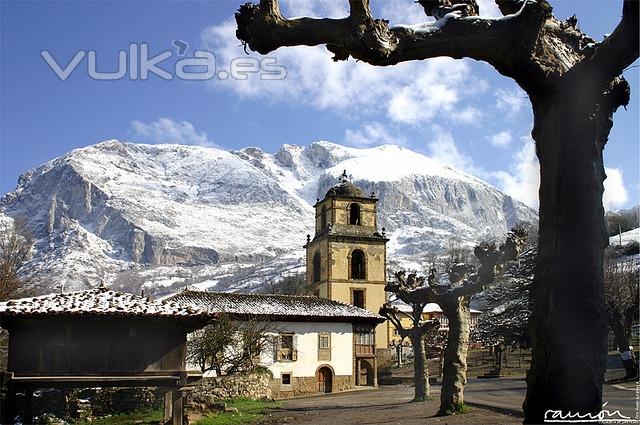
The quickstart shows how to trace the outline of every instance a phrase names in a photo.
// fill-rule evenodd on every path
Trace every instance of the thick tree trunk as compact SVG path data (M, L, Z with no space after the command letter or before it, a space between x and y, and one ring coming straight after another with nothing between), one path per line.
M561 90L551 91L543 98L532 98L534 110L534 127L533 134L541 167L539 223L539 246L533 290L535 308L530 321L532 340L532 365L527 377L528 389L524 405L525 423L542 423L548 410L586 414L598 414L602 405L602 386L606 364L608 331L603 288L603 251L608 242L605 226L602 200L604 173L602 152L612 124L611 111L602 98L594 99L588 98L586 87L577 83L572 86L564 84Z
M414 378L415 388L414 401L425 401L430 394L430 389L428 379L428 372L424 340L423 336L420 332L414 331L411 337L412 347L413 345L414 363Z
M470 329L469 297L461 297L445 301L440 304L449 321L449 328L446 347L444 354L443 379L441 393L440 414L450 414L459 411L464 402L464 387L466 383L467 357Z

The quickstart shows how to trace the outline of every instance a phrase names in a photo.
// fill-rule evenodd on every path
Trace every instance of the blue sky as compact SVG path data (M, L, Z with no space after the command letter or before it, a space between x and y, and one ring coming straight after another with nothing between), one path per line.
M254 72L245 80L215 78L205 81L166 80L151 74L147 80L124 78L113 81L98 81L88 76L89 59L86 55L65 81L60 79L40 54L46 49L62 68L80 51L94 51L98 71L117 71L119 51L146 42L151 56L170 50L172 56L160 65L171 72L178 60L193 57L195 50L207 50L215 55L216 69L229 71L233 58L248 58L234 35L233 13L243 1L1 1L0 80L0 194L14 189L19 174L70 150L111 138L148 143L173 142L219 146L231 150L254 145L273 153L283 142L304 145L320 139L361 147L398 143L483 178L530 205L536 206L537 172L530 134L532 116L526 95L510 80L500 76L488 65L471 61L455 61L445 58L404 64L384 69L357 62L333 63L324 47L283 49L267 56L286 68L285 80L263 80ZM627 207L639 203L638 66L624 72L632 87L632 105L617 112L605 155L608 174L606 204L609 208ZM552 1L557 18L577 14L582 31L599 40L614 29L621 14L621 0L568 1ZM282 0L284 12L291 16L342 16L348 0ZM374 3L374 15L391 20L391 24L424 22L426 17L412 0L392 0ZM481 14L489 16L498 13L492 2L481 0ZM189 46L181 58L172 44L175 39L185 41Z

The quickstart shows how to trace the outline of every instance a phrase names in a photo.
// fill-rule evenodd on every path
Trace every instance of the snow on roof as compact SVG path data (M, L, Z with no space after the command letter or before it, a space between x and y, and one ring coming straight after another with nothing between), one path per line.
M358 322L383 322L383 317L369 311L333 300L312 296L272 295L227 293L185 290L166 299L184 305L207 310L211 313L225 313L238 316L268 316L272 320L288 320Z
M212 315L205 310L175 302L169 300L159 301L152 300L143 296L109 290L105 286L94 289L57 294L53 294L12 300L0 302L0 316L69 315L129 316L168 317L174 317L185 318L197 316L208 316Z

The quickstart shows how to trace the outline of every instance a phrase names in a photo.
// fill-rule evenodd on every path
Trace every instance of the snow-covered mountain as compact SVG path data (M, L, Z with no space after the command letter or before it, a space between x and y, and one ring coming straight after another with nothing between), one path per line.
M142 145L111 140L76 150L21 175L16 189L0 200L0 220L25 216L37 240L30 269L38 279L40 293L55 290L62 284L68 290L94 286L103 279L117 288L163 294L187 285L220 290L254 290L283 276L304 270L302 245L314 226L313 205L335 182L345 168L356 184L379 197L379 224L388 230L390 264L419 268L427 252L442 250L452 237L471 244L482 238L502 236L515 222L536 220L535 212L479 179L440 164L430 158L401 147L388 145L367 149L350 148L327 142L315 142L306 147L285 144L273 155L252 146L235 152L205 147L174 145Z

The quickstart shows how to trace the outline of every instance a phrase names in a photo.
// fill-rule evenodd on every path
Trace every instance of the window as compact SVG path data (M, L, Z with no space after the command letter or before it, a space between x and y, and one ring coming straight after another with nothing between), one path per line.
M352 292L352 305L353 305L360 308L365 308L365 290L363 289L353 289Z
M331 361L331 340L330 333L318 333L318 361Z
M295 337L293 333L284 333L279 335L278 340L278 344L276 352L276 361L297 361L297 351L295 348Z
M354 225L360 225L361 223L360 210L360 205L356 203L352 203L350 206L349 215L349 224Z
M375 355L375 339L374 335L373 328L365 327L358 327L354 329L355 333L355 347L356 355Z
M359 345L373 345L373 332L369 330L357 330L356 333L356 344Z
M319 252L316 252L313 258L313 266L312 264L313 270L312 269L313 276L313 283L315 283L320 282L321 278L321 256Z
M364 251L357 249L352 252L351 257L351 279L366 279L366 261Z
M327 334L320 334L319 341L319 347L322 349L329 349L330 347L330 336Z
M321 218L320 216L321 224L321 229L324 230L327 226L327 213L326 206L323 205L322 209L321 210Z
M281 376L281 381L282 385L291 385L291 373L282 373Z

